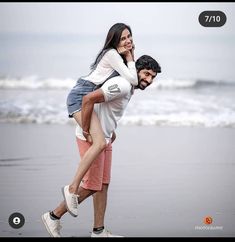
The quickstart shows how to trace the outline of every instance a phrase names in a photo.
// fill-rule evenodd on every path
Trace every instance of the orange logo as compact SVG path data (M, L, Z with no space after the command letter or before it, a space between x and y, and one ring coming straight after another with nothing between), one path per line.
M206 216L203 221L205 225L206 223L207 225L211 224L213 220L212 217L208 216Z

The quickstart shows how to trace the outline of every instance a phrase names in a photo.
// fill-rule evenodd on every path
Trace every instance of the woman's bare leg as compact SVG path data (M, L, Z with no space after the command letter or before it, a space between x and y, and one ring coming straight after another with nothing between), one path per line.
M69 192L72 193L77 194L78 189L83 177L91 165L92 163L103 149L105 148L106 144L105 137L99 120L95 112L92 113L92 114L90 126L90 133L93 142L81 159L75 175L73 180L69 187ZM81 112L76 112L74 115L75 120L77 121L80 126L81 126Z

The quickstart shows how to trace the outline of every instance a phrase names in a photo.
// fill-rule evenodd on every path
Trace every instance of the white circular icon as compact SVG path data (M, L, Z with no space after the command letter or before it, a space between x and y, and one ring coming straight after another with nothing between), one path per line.
M17 225L21 222L19 221L21 221L19 217L15 217L13 220L13 223Z

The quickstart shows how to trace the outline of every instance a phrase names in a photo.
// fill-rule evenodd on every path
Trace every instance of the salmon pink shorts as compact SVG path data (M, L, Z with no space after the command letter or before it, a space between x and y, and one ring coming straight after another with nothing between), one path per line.
M81 187L85 189L98 191L102 190L102 184L108 184L110 183L111 173L112 151L112 145L110 142L106 147L92 163L92 164L89 169L84 176L81 183ZM77 143L79 150L81 159L90 146L90 143L87 142L76 137Z

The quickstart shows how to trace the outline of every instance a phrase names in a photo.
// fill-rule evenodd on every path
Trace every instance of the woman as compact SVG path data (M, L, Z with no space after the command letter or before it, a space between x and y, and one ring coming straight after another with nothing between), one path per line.
M76 85L72 89L69 94L67 100L67 105L69 117L73 117L76 121L83 129L83 134L87 141L91 143L91 145L80 161L76 174L71 184L62 188L62 190L67 208L71 215L77 217L78 203L78 198L77 191L83 177L96 157L106 146L106 141L99 120L94 111L91 114L91 120L90 124L82 119L82 97L101 86L108 79L118 74L122 76L133 85L137 85L138 81L134 58L134 48L131 29L128 25L121 23L117 23L112 26L108 32L104 46L97 56L94 63L91 66L91 73L87 76L79 78Z

